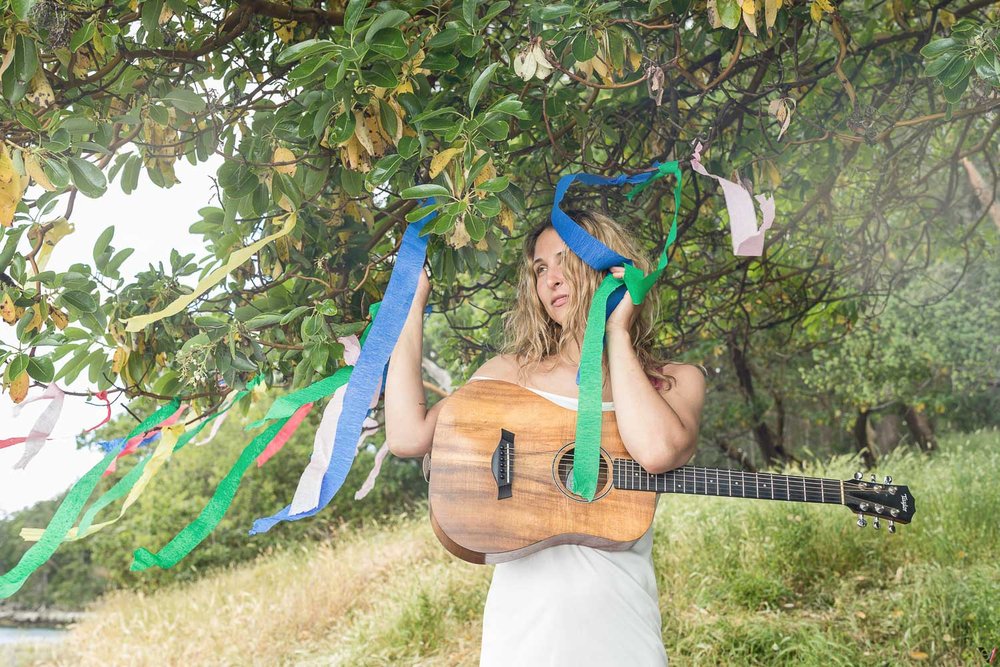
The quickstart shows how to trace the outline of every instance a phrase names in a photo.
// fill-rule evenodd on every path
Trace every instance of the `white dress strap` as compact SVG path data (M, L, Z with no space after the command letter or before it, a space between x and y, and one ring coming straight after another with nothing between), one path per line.
M578 399L561 395L530 387L522 387L564 408L576 411L578 410ZM602 411L614 411L614 401L606 401L602 403ZM469 382L477 380L498 380L487 376L476 375L468 379Z

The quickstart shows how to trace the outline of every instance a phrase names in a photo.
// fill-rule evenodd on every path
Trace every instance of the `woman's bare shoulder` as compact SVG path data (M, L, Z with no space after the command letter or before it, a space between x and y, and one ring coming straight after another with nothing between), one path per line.
M662 367L662 373L673 378L678 388L683 388L688 391L703 392L707 374L703 366L698 365L677 363L668 363Z
M518 367L514 356L505 354L492 357L476 370L473 375L486 376L494 379L503 380L516 383L517 379Z

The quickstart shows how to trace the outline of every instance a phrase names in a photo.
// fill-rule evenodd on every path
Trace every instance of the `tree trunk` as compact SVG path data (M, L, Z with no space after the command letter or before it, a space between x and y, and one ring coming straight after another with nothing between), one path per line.
M859 409L852 429L857 448L861 456L865 466L871 468L875 463L875 458L871 446L868 434L869 426L869 417L870 413L867 409L863 410Z
M937 443L932 424L926 414L918 410L913 406L907 406L904 414L904 418L911 434L920 449L927 452L933 451L937 449Z
M899 414L895 412L886 412L879 418L875 428L875 443L876 448L880 454L885 454L894 450L899 444L902 438L902 420Z
M747 405L751 409L752 421L752 432L768 466L778 462L786 462L794 459L787 452L778 438L774 434L764 419L765 410L755 394L751 370L744 351L737 343L734 338L730 336L728 345L741 392Z

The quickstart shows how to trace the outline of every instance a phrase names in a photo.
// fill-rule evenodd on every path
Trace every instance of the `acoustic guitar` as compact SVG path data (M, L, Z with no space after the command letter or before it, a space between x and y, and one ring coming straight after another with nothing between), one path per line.
M864 481L859 472L849 481L689 466L685 466L660 474L650 474L629 457L619 435L614 412L603 412L602 443L597 492L591 503L570 491L577 414L513 383L492 380L470 382L448 397L438 416L430 465L429 500L432 526L441 543L453 554L471 563L496 563L513 560L553 545L573 543L609 550L623 550L632 546L651 526L658 492L844 505L858 513L858 526L865 527L869 515L876 530L885 520L891 533L898 524L909 523L916 508L908 487L893 484L889 476L882 482Z

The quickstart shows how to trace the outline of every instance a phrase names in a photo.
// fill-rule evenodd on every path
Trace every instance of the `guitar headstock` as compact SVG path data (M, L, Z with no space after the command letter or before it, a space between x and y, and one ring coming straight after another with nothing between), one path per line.
M907 487L894 484L891 476L886 476L882 482L878 482L876 477L873 473L869 481L864 481L862 472L856 472L853 479L843 481L844 497L844 504L858 513L857 526L862 527L868 525L865 516L875 517L872 523L875 529L880 529L881 520L887 520L889 533L895 533L895 523L909 523L915 511L915 500Z

